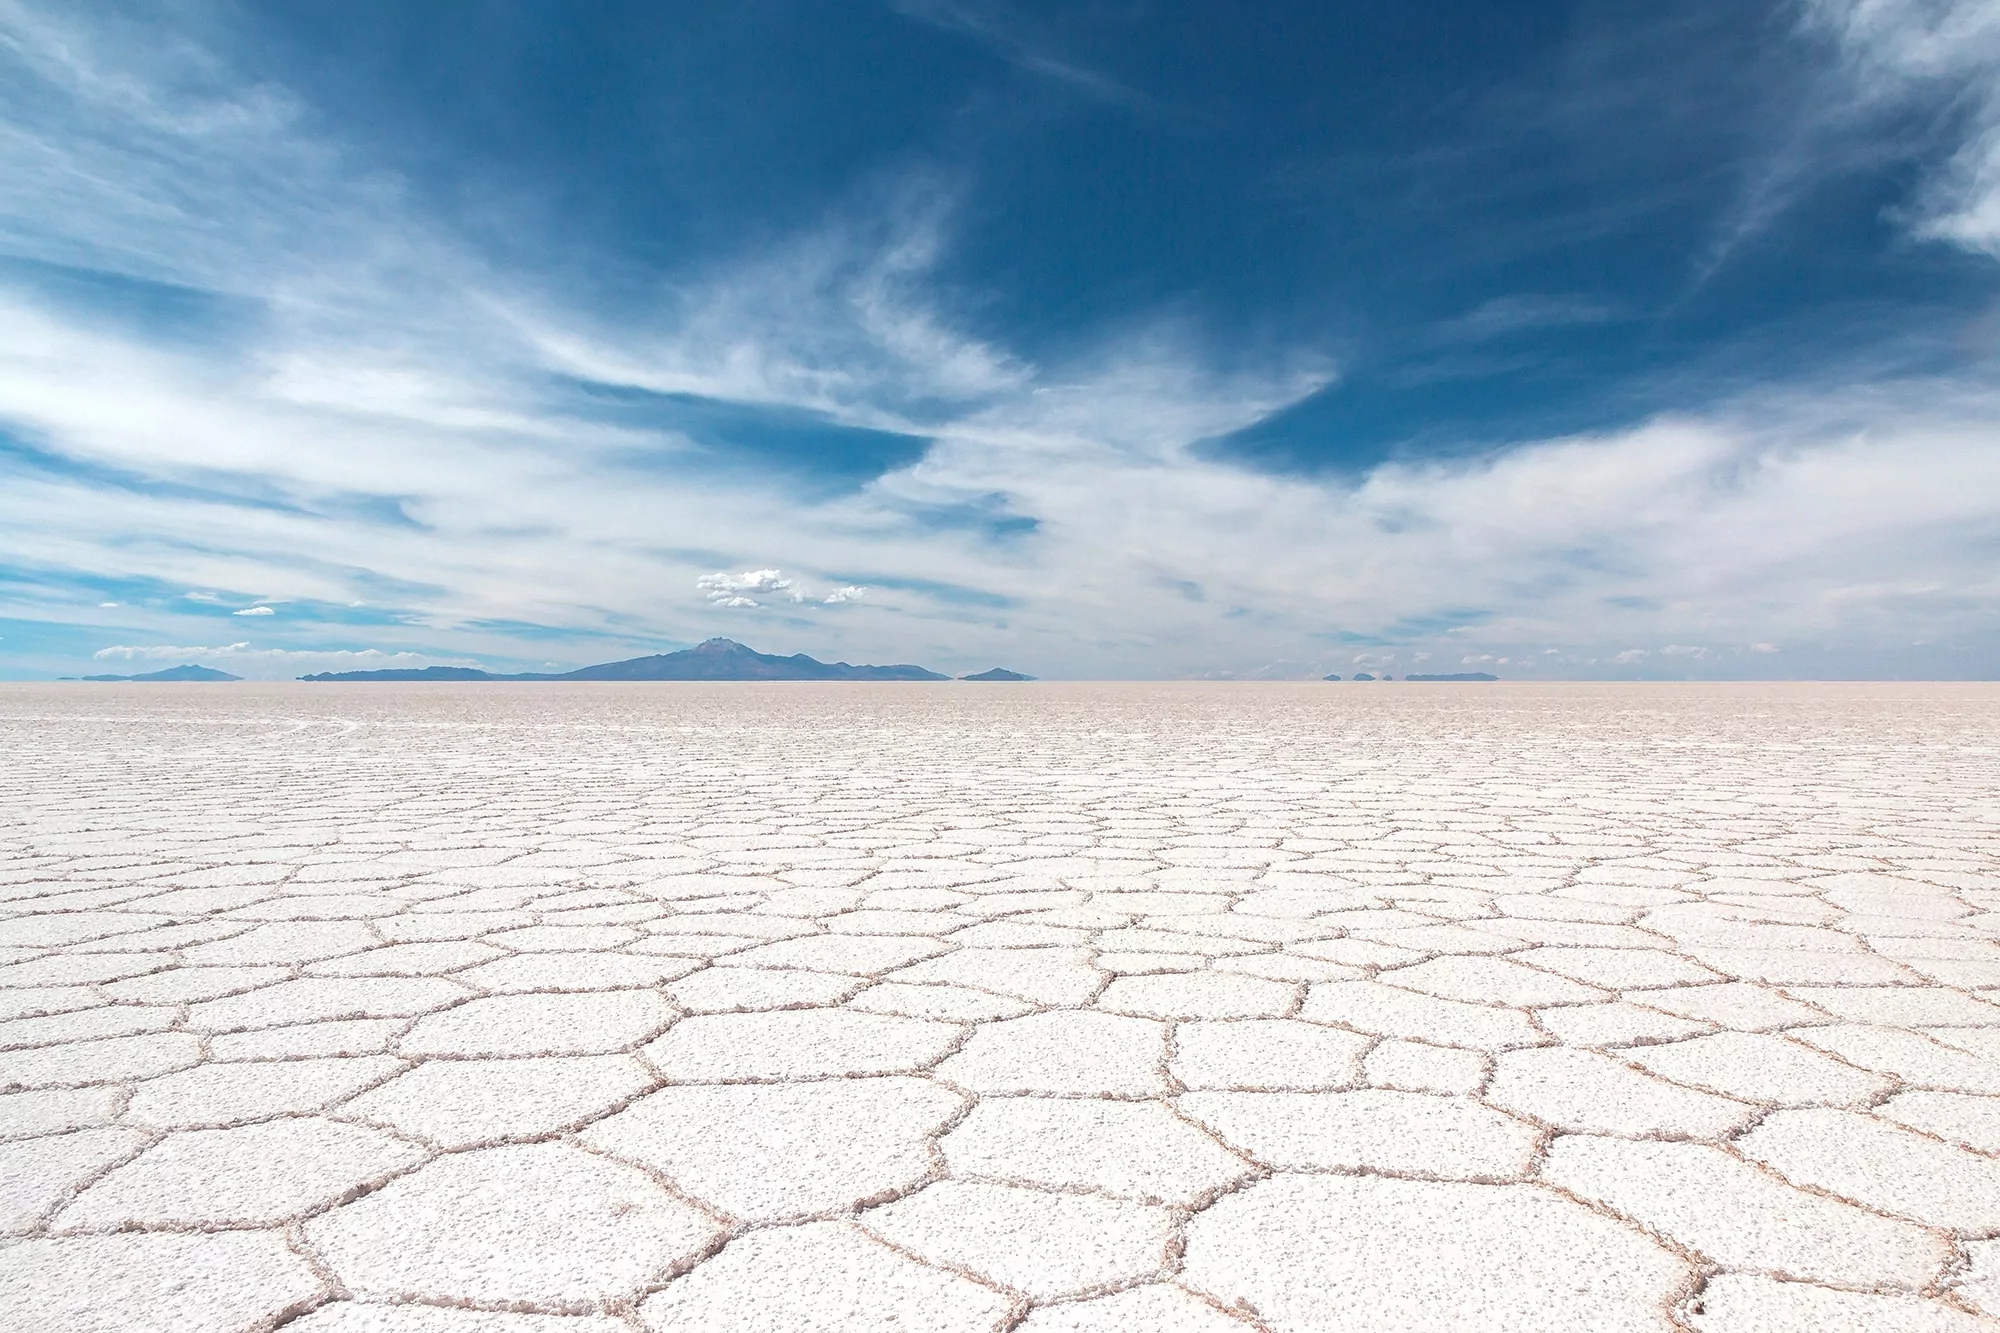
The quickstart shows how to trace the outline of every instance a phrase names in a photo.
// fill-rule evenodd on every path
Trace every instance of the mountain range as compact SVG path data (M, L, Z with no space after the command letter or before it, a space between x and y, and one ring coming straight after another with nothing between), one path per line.
M81 680L91 682L227 682L238 681L243 678L229 673L193 664L185 664L155 672L133 675L98 675L58 678L65 680Z
M613 681L940 681L951 677L914 665L852 665L844 662L824 663L802 653L785 657L761 653L731 639L715 637L689 649L595 665L564 673L495 673L476 668L443 666L308 674L297 679L312 682ZM99 675L59 678L92 682L231 682L243 678L218 670L190 663L154 672L134 675ZM967 682L1026 682L1037 678L997 666L988 670L958 677ZM1411 674L1405 679L1415 682L1455 682L1494 681L1498 677L1482 672L1444 674ZM1353 679L1365 681L1375 678L1363 672ZM1324 679L1338 681L1338 674Z
M909 664L881 666L821 662L802 653L785 657L759 653L733 640L717 637L689 649L590 666L566 673L491 673L476 668L448 667L319 673L298 677L311 682L420 681L923 681L948 680L948 676Z

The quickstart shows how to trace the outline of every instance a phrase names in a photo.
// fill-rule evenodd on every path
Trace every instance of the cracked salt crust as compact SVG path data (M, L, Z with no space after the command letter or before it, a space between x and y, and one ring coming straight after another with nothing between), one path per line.
M1165 1270L1175 1220L1165 1208L1094 1196L973 1182L944 1181L862 1215L860 1221L873 1234L926 1261L965 1270L994 1283L1042 1299L1081 1294Z
M1062 687L973 697L950 685L106 692L0 686L0 1249L0 1326L98 1333L663 1333L667 1330L1490 1330L2000 1333L2000 834L1990 745L2000 693L1987 687L1520 687L1343 694L1316 687Z
M546 1138L596 1119L653 1087L655 1079L640 1061L625 1055L429 1061L339 1107L344 1118L375 1124L451 1149Z
M55 1231L66 1233L172 1226L179 1223L227 1226L268 1225L293 1219L420 1162L424 1155L416 1146L371 1129L308 1117L281 1119L229 1129L171 1133L124 1166L84 1190L56 1216Z
M1756 1118L1756 1108L1746 1103L1695 1090L1656 1078L1606 1054L1557 1048L1505 1052L1499 1056L1487 1096L1494 1105L1563 1130L1715 1139L1745 1128Z
M0 1327L62 1329L66 1333L130 1333L135 1329L170 1329L177 1333L224 1333L267 1328L327 1295L323 1279L275 1233L226 1233L140 1234L28 1240L0 1250Z
M648 1174L564 1144L542 1143L480 1150L449 1156L306 1224L305 1240L356 1293L437 1301L543 1304L560 1311L632 1297L652 1280L701 1254L722 1229L714 1219L674 1197Z
M639 1308L647 1330L715 1330L719 1333L759 1333L780 1328L803 1333L841 1333L870 1326L910 1333L954 1333L958 1330L998 1329L1014 1303L1006 1294L876 1244L851 1224L826 1222L795 1228L749 1232L680 1280L669 1284Z
M1532 1163L1541 1137L1532 1126L1464 1098L1372 1089L1337 1094L1230 1092L1191 1093L1177 1100L1181 1111L1214 1130L1225 1143L1272 1167L1304 1169L1369 1169L1435 1178L1505 1180L1522 1178Z
M1111 1295L1083 1301L1050 1303L1033 1310L1019 1327L1023 1333L1124 1333L1138 1329L1155 1330L1159 1333L1244 1333L1255 1327L1244 1314L1225 1312L1171 1285L1148 1284Z
M293 1333L629 1333L629 1325L607 1317L587 1316L574 1318L546 1315L468 1310L463 1308L341 1301L321 1307L285 1327Z
M1360 1081L1359 1058L1370 1042L1359 1034L1297 1022L1254 1019L1238 1022L1188 1022L1177 1029L1171 1070L1177 1080L1189 1088L1264 1090L1328 1090L1346 1087Z
M1684 1261L1635 1230L1533 1186L1460 1184L1343 1176L1293 1176L1267 1180L1221 1200L1189 1223L1185 1275L1190 1285L1221 1300L1247 1302L1249 1309L1278 1328L1355 1330L1359 1333L1433 1327L1469 1330L1542 1330L1581 1333L1670 1329L1664 1306L1688 1280Z
M126 1122L161 1129L223 1128L286 1114L320 1111L400 1072L402 1062L386 1056L289 1059L276 1069L254 1064L211 1063L139 1084L125 1110Z
M1941 1236L1838 1200L1790 1188L1783 1180L1715 1146L1573 1135L1556 1140L1540 1173L1543 1180L1673 1238L1721 1266L1773 1273L1791 1279L1870 1287L1922 1288L1950 1258L1947 1242Z
M1118 1197L1189 1205L1253 1174L1250 1164L1156 1101L1131 1102L1081 1098L1001 1097L982 1101L939 1145L954 1174L1036 1184L1051 1189L1087 1189Z
M1690 1305L1688 1323L1699 1333L1733 1333L1737 1330L1854 1330L1867 1333L1990 1333L1994 1322L1945 1305L1897 1294L1878 1294L1829 1289L1747 1275L1724 1274L1711 1281L1698 1301Z
M934 1172L931 1146L938 1132L965 1110L965 1099L923 1079L896 1076L829 1080L804 1084L696 1085L664 1088L582 1134L583 1143L656 1170L719 1211L736 1217L766 1221L835 1213L912 1188ZM728 1134L688 1134L690 1125L731 1126Z
M959 1051L939 1065L936 1074L954 1085L985 1093L1055 1093L1141 1096L1163 1092L1167 1027L1157 1021L1092 1012L1057 1011L988 1023L977 1028Z
M1936 1226L1976 1234L2000 1230L2000 1161L1867 1116L1834 1110L1791 1110L1773 1114L1740 1141L1743 1153L1798 1184L1820 1188L1883 1212Z

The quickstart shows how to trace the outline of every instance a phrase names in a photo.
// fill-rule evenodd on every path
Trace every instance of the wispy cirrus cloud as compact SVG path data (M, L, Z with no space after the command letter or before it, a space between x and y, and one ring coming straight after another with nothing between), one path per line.
M1153 100L1100 71L1058 51L1049 39L1033 34L1024 18L989 0L896 0L894 7L911 18L974 39L1020 69L1097 100L1130 107L1149 107Z
M1934 168L1910 209L1916 234L2000 256L2000 7L1987 0L1807 0L1803 15L1809 30L1828 35L1838 48L1845 76L1863 112L1922 110L1934 117L1932 133L1950 136L1943 159ZM1913 147L1921 150L1932 146L1921 138Z
M1603 300L1586 296L1525 293L1495 298L1439 326L1435 336L1446 342L1479 342L1527 331L1601 324L1616 317L1616 310Z
M1697 275L1705 283L1745 246L1827 187L1890 173L1913 176L1917 184L1889 207L1889 217L1912 236L2000 256L2000 92L2000 12L1987 0L1799 0L1780 11L1792 24L1793 45L1819 57L1785 73L1772 72L1751 122L1757 150L1740 168L1743 186L1721 221Z

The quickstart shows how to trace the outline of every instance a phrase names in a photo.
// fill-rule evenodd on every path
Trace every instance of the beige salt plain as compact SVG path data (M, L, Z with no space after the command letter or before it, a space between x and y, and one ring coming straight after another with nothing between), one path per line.
M110 1333L664 1333L668 1330L1161 1330L1799 1333L2000 1328L2000 688L1981 685L0 685L0 1327Z

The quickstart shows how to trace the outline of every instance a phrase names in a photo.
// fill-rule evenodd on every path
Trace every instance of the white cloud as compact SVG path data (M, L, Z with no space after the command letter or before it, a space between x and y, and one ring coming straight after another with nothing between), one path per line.
M93 654L94 659L103 660L117 659L130 661L192 654L211 655L246 651L251 647L246 641L218 647L188 647L115 645L99 650Z
M194 655L242 660L260 660L281 661L326 660L400 665L406 661L431 660L426 655L406 652L387 652L378 649L338 650L257 649L246 640L219 646L114 645L96 651L92 656L99 660L162 660Z
M1765 642L1757 642L1749 645L1750 651L1760 654L1770 654L1779 652L1780 648L1776 644Z
M797 579L786 576L777 568L768 568L734 573L724 571L705 574L697 578L696 585L705 595L710 604L720 607L757 607L763 604L756 597L781 598L793 603L813 603L826 606L836 606L858 602L866 598L870 590L866 586L850 585L837 588L819 598Z
M1626 665L1637 663L1652 655L1649 650L1635 648L1623 650L1613 655L1611 659L1615 664Z
M766 245L755 257L715 271L686 289L665 326L600 329L570 313L555 313L524 302L508 302L504 315L540 361L566 373L664 392L704 394L857 415L866 424L905 428L895 411L901 404L975 404L1030 386L1034 370L1004 350L956 330L930 302L927 280L941 253L954 199L938 180L916 172L902 186L783 244Z
M230 613L235 616L266 616L275 615L273 607L260 605L238 610Z
M1863 106L1933 108L1942 123L1958 125L1961 138L1945 164L1925 185L1919 207L1917 234L2000 256L2000 5L1990 0L1806 0L1807 25L1833 35Z
M805 601L808 595L796 580L783 576L779 569L744 570L741 574L717 572L700 576L695 585L705 593L709 603L724 607L755 607L761 605L752 595L784 598L795 603Z

